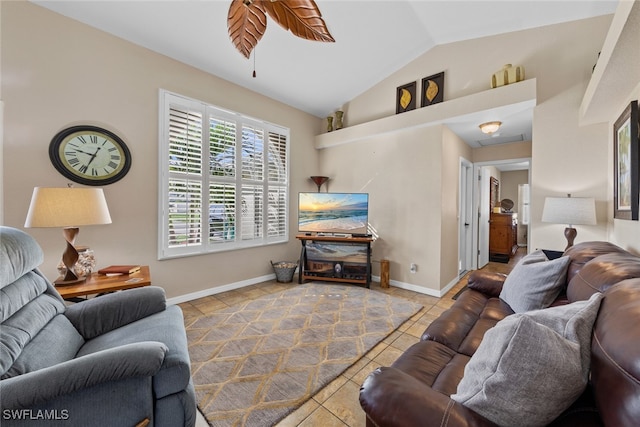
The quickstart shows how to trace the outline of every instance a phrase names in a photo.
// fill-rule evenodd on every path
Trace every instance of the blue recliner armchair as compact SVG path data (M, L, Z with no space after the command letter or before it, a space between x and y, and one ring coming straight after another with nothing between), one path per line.
M43 251L31 236L14 228L0 226L0 426L48 425L78 426L195 426L196 406L182 312L178 306L167 306L163 289L152 286L113 293L67 307L53 286L36 268L43 262Z

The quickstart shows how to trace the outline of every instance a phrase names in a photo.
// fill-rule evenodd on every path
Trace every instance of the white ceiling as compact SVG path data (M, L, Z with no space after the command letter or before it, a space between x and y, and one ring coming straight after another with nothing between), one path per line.
M252 78L254 56L247 60L235 48L229 40L226 21L230 0L117 1L55 0L30 0L34 3L210 73L319 117L326 116L436 45L613 13L619 0L582 0L552 1L532 0L470 1L398 0L315 0L336 43L313 42L295 37L268 17L267 31L255 50L257 78ZM502 129L500 133L484 143L506 142L522 135L527 139L531 139L531 111L504 112L511 118L511 129ZM451 128L472 146L480 146L476 120L473 126L459 123Z

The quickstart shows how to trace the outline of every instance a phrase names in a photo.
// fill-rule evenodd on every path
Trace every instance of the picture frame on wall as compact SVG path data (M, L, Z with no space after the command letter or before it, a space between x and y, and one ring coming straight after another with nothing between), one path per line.
M423 107L442 102L443 101L444 83L444 71L441 72L422 79L421 94L421 107Z
M614 218L618 219L639 220L640 194L640 148L639 133L640 123L638 115L638 101L633 101L625 109L613 125L614 151Z
M408 111L416 109L416 95L417 83L415 80L414 82L408 83L397 88L396 107L396 114L402 113Z

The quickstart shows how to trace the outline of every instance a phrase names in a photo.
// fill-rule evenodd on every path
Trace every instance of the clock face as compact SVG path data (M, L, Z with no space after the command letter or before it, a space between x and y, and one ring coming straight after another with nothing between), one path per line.
M125 176L131 165L131 157L127 146L118 136L111 132L95 126L75 126L59 132L52 140L49 149L50 158L55 168L66 177L78 183L89 185L101 185L110 184L119 180Z

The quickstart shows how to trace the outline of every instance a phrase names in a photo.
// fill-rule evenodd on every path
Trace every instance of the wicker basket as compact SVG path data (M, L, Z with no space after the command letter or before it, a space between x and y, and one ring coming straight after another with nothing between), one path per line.
M276 262L270 261L273 268L278 282L287 283L292 282L295 271L298 265L297 262L282 261Z

